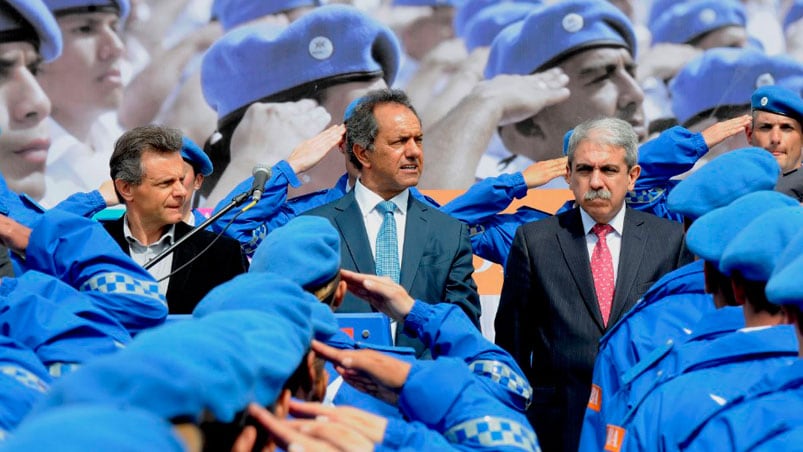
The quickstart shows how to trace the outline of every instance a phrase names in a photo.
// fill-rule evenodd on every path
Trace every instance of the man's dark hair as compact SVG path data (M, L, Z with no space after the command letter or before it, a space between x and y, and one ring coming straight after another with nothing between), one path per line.
M142 181L143 173L141 163L142 152L149 151L167 154L180 152L182 145L182 136L180 131L176 129L154 125L149 125L132 129L126 132L116 141L113 153L110 159L110 174L113 181L119 179L138 186Z
M408 97L403 91L395 89L382 89L370 91L362 97L350 116L345 121L346 130L345 141L346 151L352 164L358 169L362 169L362 165L353 152L353 146L356 144L370 151L374 151L374 141L378 133L379 127L374 114L375 107L382 104L395 103L406 107L413 112L420 123L420 118Z
M753 308L757 313L765 312L771 315L777 315L781 310L780 306L772 303L768 300L765 293L766 281L751 281L746 279L736 270L733 274L734 280L738 281L744 288L746 300Z

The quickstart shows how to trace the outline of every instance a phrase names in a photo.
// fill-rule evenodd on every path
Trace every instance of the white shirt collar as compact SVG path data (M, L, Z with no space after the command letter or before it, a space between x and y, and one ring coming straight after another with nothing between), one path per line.
M362 184L360 179L358 178L355 184L354 190L355 194L355 198L364 217L365 216L374 210L378 203L384 201L383 198L366 187ZM405 214L408 203L409 195L409 189L405 189L400 193L389 200L395 204L396 208L396 213Z
M615 232L621 236L623 231L623 227L626 208L624 205L608 224L612 226ZM590 234L592 227L598 223L580 206L580 212L585 235Z
M127 214L125 214L123 220L123 230L124 236L129 243L130 244L136 244L144 247L156 245L169 245L173 244L175 235L175 224L170 225L166 232L153 244L149 245L142 244L137 238L133 236L130 227L129 227Z

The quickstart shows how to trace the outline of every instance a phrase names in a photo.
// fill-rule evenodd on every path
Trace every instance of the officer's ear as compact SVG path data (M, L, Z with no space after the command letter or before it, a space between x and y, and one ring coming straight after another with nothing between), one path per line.
M279 419L284 419L288 416L290 411L289 406L291 399L291 392L288 388L283 388L276 400L274 405L273 414Z
M347 283L341 280L336 287L331 306L333 311L336 311L341 305L344 299L347 292Z
M745 280L736 275L731 278L731 286L732 288L734 301L735 301L737 306L742 306L746 303L747 299L747 294L745 284L744 285Z

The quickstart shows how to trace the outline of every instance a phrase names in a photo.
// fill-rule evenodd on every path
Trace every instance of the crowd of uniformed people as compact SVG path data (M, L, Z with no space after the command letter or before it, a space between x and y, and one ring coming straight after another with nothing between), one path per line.
M566 450L803 450L803 284L803 170L803 2L796 0L391 0L0 0L0 450ZM505 278L495 324L473 281L473 255L504 266ZM381 313L389 344L370 343L337 323L343 313ZM574 196L554 214L528 206L506 211L515 199L539 196L538 188L569 188ZM462 194L442 205L426 194L426 189L460 189Z

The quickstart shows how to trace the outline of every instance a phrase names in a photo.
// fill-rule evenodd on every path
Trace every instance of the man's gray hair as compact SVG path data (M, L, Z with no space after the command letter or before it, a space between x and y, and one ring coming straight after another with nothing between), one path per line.
M638 164L638 137L630 123L623 120L615 118L602 118L585 121L574 128L569 140L567 153L569 166L571 167L576 149L580 142L584 140L591 140L600 144L624 148L625 152L625 161L629 169Z
M148 125L132 129L126 132L116 141L114 150L110 160L110 173L112 180L120 179L134 185L139 185L142 181L143 173L141 163L142 152L147 151L166 153L180 152L182 145L182 133L176 129L154 125Z

